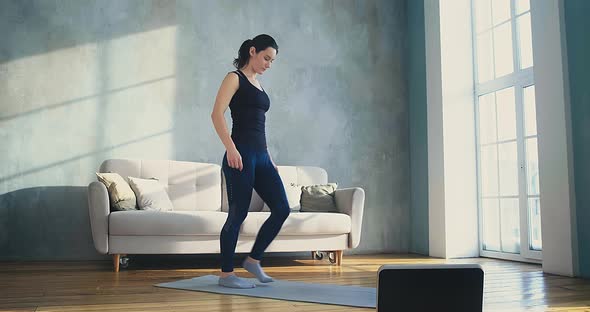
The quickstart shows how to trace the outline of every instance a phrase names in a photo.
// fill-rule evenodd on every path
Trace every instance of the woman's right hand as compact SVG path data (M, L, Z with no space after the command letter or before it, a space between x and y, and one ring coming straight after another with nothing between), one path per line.
M227 160L229 167L242 171L243 167L242 158L237 148L234 147L226 150Z

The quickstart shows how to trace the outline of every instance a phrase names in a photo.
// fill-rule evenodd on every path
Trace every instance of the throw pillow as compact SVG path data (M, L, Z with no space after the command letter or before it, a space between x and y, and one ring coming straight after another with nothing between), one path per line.
M145 179L130 177L128 177L130 186L136 195L138 205L140 210L165 211L173 211L173 205L163 185L156 179Z
M317 185L301 186L301 192L300 203L301 207L300 212L338 212L335 202L334 193L337 187L337 183L329 183L327 184Z
M136 203L136 198L135 194L132 190L129 185L124 179L124 178L117 173L97 173L96 174L99 181L105 185L107 189L112 209L118 211L133 210L137 210Z

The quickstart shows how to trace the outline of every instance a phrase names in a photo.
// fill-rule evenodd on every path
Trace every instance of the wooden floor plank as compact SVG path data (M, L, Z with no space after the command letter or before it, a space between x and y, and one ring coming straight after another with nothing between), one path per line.
M282 312L315 311L319 312L370 311L375 310L341 306L189 291L155 287L154 284L218 273L216 259L194 256L188 262L178 257L132 256L130 267L114 274L110 261L12 262L0 262L0 312L13 311L34 311L39 312L64 311L256 311ZM332 265L326 260L298 259L290 257L269 257L262 262L268 274L278 279L329 284L376 287L378 267L385 264L451 263L480 263L485 270L484 302L486 311L590 311L590 280L564 277L543 273L540 265L482 258L447 260L408 254L380 254L376 255L344 255L342 267ZM250 277L238 264L236 269L237 275Z

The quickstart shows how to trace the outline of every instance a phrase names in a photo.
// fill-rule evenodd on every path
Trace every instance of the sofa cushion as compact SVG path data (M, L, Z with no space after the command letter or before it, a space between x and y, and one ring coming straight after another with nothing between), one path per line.
M98 173L97 171L96 175L99 181L104 184L107 190L109 197L112 209L116 211L135 210L137 209L136 204L136 197L130 186L124 178L117 173Z
M227 213L210 211L170 211L166 212L158 211L145 211L119 211L111 213L109 217L109 235L147 235L151 236L166 235L219 235L227 217Z
M136 195L139 209L144 210L167 211L173 211L173 205L168 196L163 184L162 184L156 179L145 179L130 177L128 177L130 185Z
M351 219L349 215L341 213L308 213L292 212L283 225L280 231L279 235L299 235L322 234L342 234L351 232ZM258 232L265 221L270 215L270 212L250 212L244 222L240 234L241 235L255 236Z
M327 183L327 184L303 186L301 188L301 197L300 201L301 207L300 212L338 212L335 202L334 193L337 188L337 183Z
M153 211L140 211L119 211L111 213L109 217L109 235L142 235L151 236L168 235L172 236L179 235L219 235L227 217L227 213L223 212L199 211L173 211L169 212ZM292 212L285 222L279 234L284 235L337 234L351 233L351 221L350 216L340 213L306 213ZM271 212L250 212L242 225L240 235L255 236L264 222L269 216Z

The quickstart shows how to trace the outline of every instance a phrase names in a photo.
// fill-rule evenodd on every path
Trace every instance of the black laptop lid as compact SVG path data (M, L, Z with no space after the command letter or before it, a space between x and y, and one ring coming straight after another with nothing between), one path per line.
M413 311L434 311L473 312L482 311L483 299L484 272L479 264L434 264L432 265L383 265L378 272L377 307L378 312Z

